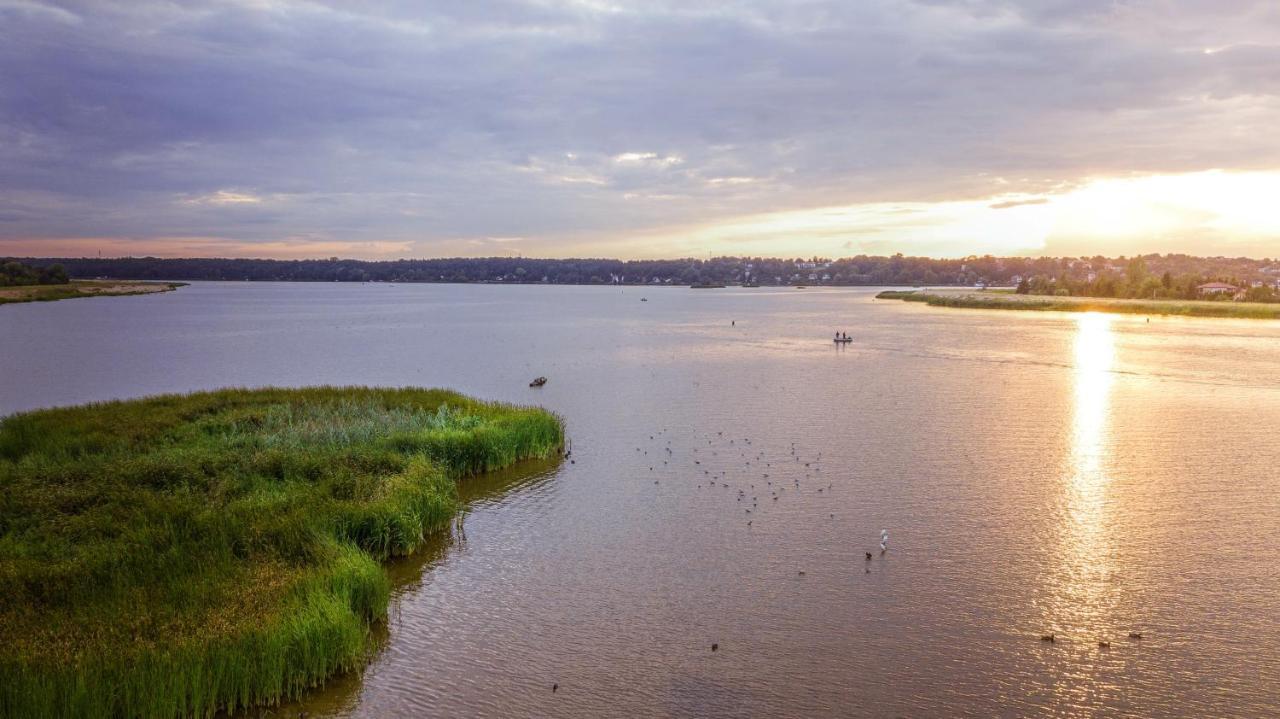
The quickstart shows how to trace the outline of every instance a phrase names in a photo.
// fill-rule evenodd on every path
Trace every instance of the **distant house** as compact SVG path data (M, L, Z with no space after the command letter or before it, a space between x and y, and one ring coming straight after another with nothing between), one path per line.
M1210 282L1198 286L1198 292L1202 295L1212 295L1228 293L1233 295L1240 292L1240 288L1230 284L1219 282Z

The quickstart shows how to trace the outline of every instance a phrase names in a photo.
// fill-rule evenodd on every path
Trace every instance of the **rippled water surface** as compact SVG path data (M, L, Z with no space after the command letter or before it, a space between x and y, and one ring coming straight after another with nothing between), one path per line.
M445 386L486 398L545 405L564 416L572 441L572 462L530 465L467 483L467 512L425 552L391 568L399 586L381 648L362 677L342 677L288 709L330 716L1278 716L1280 700L1280 324L1250 321L952 310L874 300L867 290L723 289L200 283L169 294L0 307L0 411L231 385L375 384ZM829 341L837 329L855 338L845 349ZM541 390L526 387L537 374L550 378ZM887 553L877 547L882 528L891 534Z

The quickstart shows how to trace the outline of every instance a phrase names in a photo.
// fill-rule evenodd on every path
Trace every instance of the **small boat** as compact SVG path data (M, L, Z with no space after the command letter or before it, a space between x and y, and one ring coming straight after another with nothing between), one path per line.
M546 384L547 380L546 376L540 376L531 381L529 385L531 387L541 387Z
M647 298L642 297L640 300L642 302L647 302Z
M853 341L853 339L848 337L838 337L834 338L833 342L838 343L849 343Z

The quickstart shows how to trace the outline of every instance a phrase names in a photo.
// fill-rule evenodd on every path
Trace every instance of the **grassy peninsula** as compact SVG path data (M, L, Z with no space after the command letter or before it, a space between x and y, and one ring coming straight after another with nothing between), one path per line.
M171 291L186 284L177 282L92 280L71 280L63 284L51 284L16 286L0 286L0 304L32 302L41 302L90 297L139 295Z
M1131 314L1258 319L1280 319L1280 303L1181 300L1177 299L1128 299L1085 297L1028 295L998 290L931 289L927 290L885 291L875 295L879 299L895 299L912 302L921 302L933 306L983 309L1081 312L1101 312Z
M321 387L306 389L225 390L30 412L0 420L0 670L0 716L154 717L201 716L289 699L333 674L364 666L372 625L386 616L390 584L381 561L414 551L426 534L448 522L457 510L457 479L556 452L562 445L562 423L544 410L485 403L443 390Z

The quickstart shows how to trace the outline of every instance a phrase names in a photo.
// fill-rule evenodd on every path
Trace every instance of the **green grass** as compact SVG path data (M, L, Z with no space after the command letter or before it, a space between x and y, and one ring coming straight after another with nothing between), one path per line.
M430 532L448 523L458 508L457 478L556 453L564 436L559 418L542 410L479 402L445 390L326 388L229 390L30 412L0 420L0 667L0 716L147 717L202 716L290 699L333 674L363 668L370 645L370 627L386 617L390 585L381 561L412 552Z
M1249 302L1154 299L1150 300L1020 295L1003 292L938 290L934 291L883 291L875 296L879 299L893 299L925 303L931 306L983 309L1077 312L1102 312L1132 314L1255 319L1280 319L1280 304Z
M152 294L158 291L170 291L187 284L175 282L127 282L80 280L74 280L70 283L59 285L37 285L0 287L0 305L17 303L57 301L67 299L110 296L125 296L147 294Z

